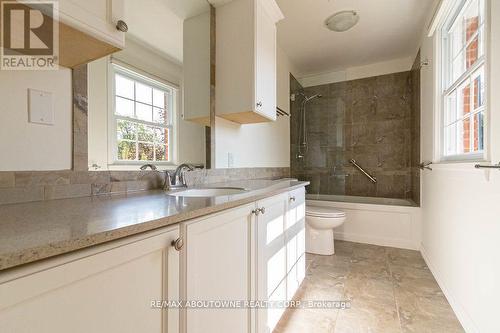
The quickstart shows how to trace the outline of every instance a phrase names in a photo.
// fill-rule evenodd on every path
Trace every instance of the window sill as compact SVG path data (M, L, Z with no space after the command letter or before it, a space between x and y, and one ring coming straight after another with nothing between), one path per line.
M133 162L127 163L128 162L122 163L118 162L111 164L108 165L107 168L110 171L141 171L140 168L143 165L148 164L152 164L156 166L157 167L157 171L170 170L175 169L176 167L175 163L169 162L149 162L143 161L145 162L137 163ZM149 168L146 170L150 170Z

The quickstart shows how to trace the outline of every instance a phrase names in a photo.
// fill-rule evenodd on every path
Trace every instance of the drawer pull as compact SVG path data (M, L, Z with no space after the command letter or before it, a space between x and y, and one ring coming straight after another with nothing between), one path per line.
M172 246L176 249L174 250L180 251L182 248L184 244L183 238L181 237L180 236L177 240L173 241L172 242Z
M297 197L294 196L290 197L290 201L293 202L297 201L296 200L296 198Z
M254 210L252 210L252 214L256 215L257 217L260 213L260 209L258 208Z
M260 212L263 214L265 214L265 207L261 207L263 208L260 208Z

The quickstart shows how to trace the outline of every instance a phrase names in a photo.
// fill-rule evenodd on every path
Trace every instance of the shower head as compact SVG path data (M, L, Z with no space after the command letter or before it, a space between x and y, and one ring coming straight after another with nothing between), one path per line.
M309 102L309 101L314 99L317 98L322 98L322 95L320 94L315 94L315 95L307 97L306 95L305 98L304 102Z

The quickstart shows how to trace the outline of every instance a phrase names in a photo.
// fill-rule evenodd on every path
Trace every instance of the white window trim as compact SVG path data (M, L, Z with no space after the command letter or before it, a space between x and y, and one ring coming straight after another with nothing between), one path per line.
M178 141L179 91L179 86L165 80L155 75L146 72L126 63L110 57L108 64L108 127L108 165L112 170L114 166L139 166L152 162L147 161L125 161L117 159L117 147L116 126L115 121L116 117L115 112L115 75L117 72L125 73L125 75L132 76L134 80L141 81L149 85L155 86L164 89L166 88L172 91L172 100L171 125L172 132L169 138L169 151L170 161L154 161L153 163L161 169L177 165L178 159ZM140 120L134 119L135 122L141 122ZM160 83L159 86L156 82Z
M434 82L435 84L435 121L435 125L434 156L435 163L459 163L486 162L490 162L490 126L491 80L490 76L491 42L490 36L491 22L490 16L491 10L490 0L485 0L484 27L484 35L483 39L485 44L484 53L484 71L486 87L485 91L486 99L484 109L484 148L482 152L475 152L446 156L444 153L444 114L445 108L444 104L446 95L453 87L461 84L466 75L464 74L456 80L456 84L451 86L445 91L443 87L445 72L449 70L443 67L443 61L444 53L442 49L442 42L443 40L442 29L450 20L451 13L459 6L467 7L472 0L463 0L456 6L451 6L449 2L446 14L440 16L440 21L436 29L434 36L434 50L435 68ZM470 72L473 72L481 66L477 63L471 67Z

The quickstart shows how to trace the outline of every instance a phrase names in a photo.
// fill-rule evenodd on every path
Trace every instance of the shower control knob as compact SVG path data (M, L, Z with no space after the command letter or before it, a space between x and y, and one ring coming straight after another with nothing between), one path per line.
M262 107L263 103L262 105L262 102L258 102L256 105L258 106L256 107Z

